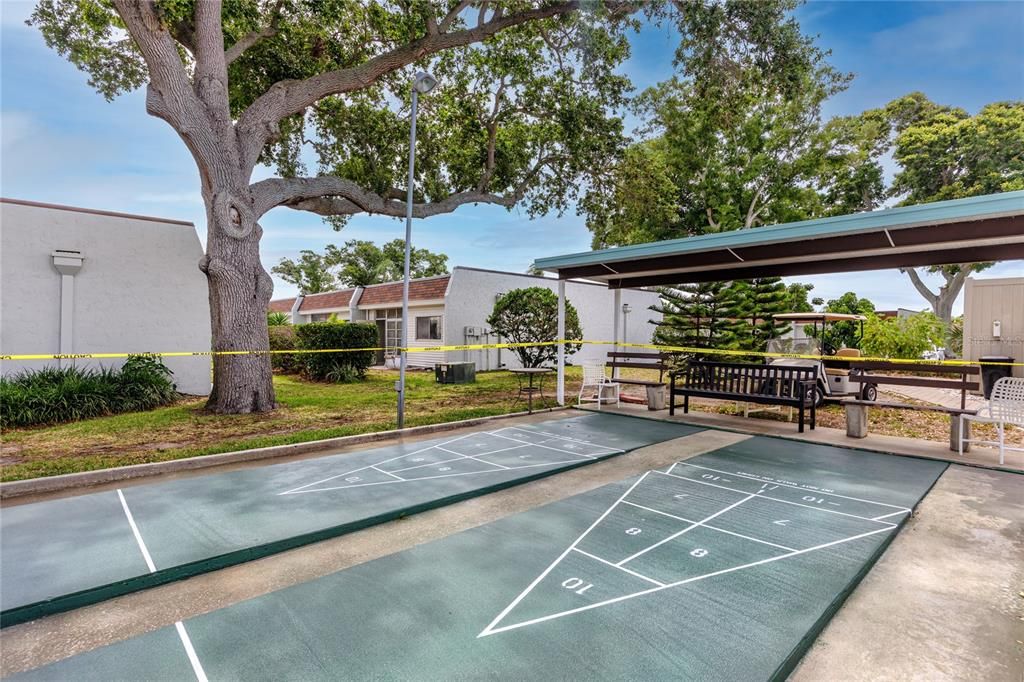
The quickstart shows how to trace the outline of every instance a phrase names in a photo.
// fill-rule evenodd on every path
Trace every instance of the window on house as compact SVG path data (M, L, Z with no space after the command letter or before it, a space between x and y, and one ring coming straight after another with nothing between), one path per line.
M416 336L417 340L440 340L442 337L441 320L441 316L431 316L427 317L416 317Z

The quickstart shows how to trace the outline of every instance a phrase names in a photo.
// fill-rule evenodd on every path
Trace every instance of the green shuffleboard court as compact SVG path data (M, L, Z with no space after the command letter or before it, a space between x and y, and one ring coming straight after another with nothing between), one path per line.
M582 415L373 449L352 453L193 477L5 508L0 519L0 570L3 576L0 604L4 626L259 557L601 460L636 448L699 432L693 427L605 414Z
M191 679L208 680L462 679L633 679L760 680L784 678L878 557L947 464L760 437L756 437L674 465L213 612L20 675L24 680Z

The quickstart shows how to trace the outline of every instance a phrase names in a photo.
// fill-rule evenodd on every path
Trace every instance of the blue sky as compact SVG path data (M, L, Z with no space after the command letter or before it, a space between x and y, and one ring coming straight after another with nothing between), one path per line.
M154 215L193 221L204 238L204 216L196 170L182 143L166 124L145 114L142 93L131 93L110 104L88 87L85 76L45 47L37 31L23 24L34 3L17 0L0 0L0 139L0 190L3 196ZM987 102L1024 98L1024 2L812 2L797 10L804 31L818 35L820 46L832 50L834 66L857 75L850 88L827 103L825 115L854 114L917 89L934 100L976 111ZM535 257L589 249L589 235L581 218L571 214L530 220L523 211L466 206L451 214L415 223L414 243L450 255L450 264L514 271L524 271ZM285 256L354 238L384 242L404 235L401 221L357 215L342 233L335 233L315 216L278 208L261 220L265 233L262 252L267 269ZM888 271L798 278L815 284L814 295L833 298L850 289L873 300L879 308L922 308L926 305L903 274ZM623 68L639 89L669 77L675 37L670 29L649 26L633 40L633 55ZM998 264L982 276L1024 276L1024 261ZM275 297L294 294L294 287L275 279Z

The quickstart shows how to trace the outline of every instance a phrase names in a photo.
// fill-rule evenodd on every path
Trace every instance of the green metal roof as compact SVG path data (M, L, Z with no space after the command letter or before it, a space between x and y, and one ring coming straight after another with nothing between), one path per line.
M881 231L896 232L917 227L1009 217L1024 216L1024 190L1021 190L854 214L655 242L535 259L534 268L555 272L583 266L694 254L709 251L732 250L782 243L841 237Z

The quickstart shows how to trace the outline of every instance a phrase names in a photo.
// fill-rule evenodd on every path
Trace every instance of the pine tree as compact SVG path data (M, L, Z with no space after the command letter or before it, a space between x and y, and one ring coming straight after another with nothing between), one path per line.
M695 284L685 284L659 291L662 303L650 309L663 315L655 333L655 342L665 345L715 349L732 349L736 347L737 339L736 300L729 282L710 282Z
M772 315L789 312L789 293L786 286L780 277L767 277L737 282L734 288L736 298L740 300L739 307L742 311L743 317L748 320L747 333L740 341L742 349L764 353L770 340L787 333L791 328L790 323L774 320Z

